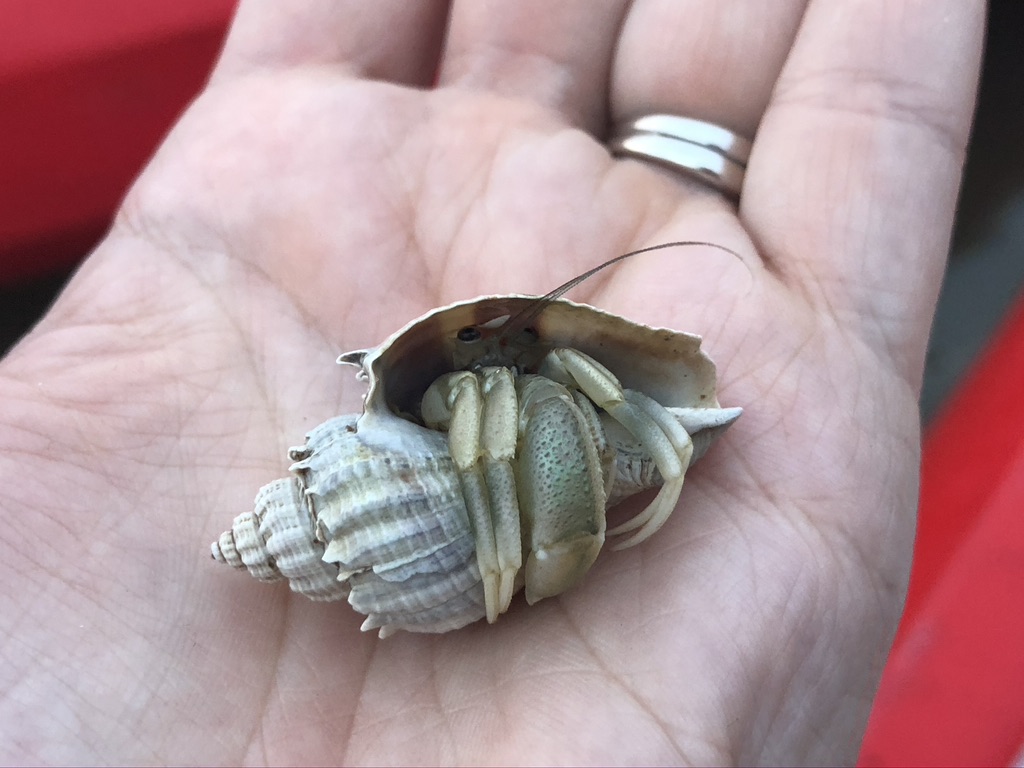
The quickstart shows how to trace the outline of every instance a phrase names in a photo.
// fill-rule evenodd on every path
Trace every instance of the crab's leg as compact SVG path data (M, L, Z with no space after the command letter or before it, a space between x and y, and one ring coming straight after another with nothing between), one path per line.
M603 545L605 534L606 479L602 470L602 460L589 422L597 422L591 403L578 404L564 386L540 376L524 376L519 379L520 427L520 451L517 464L517 479L525 532L530 552L525 565L526 602L532 604L543 598L559 594L575 584L587 573ZM591 409L589 414L582 412L582 406Z
M516 453L518 429L518 402L513 375L508 368L495 367L483 369L481 386L484 399L484 412L480 439L490 503L490 512L493 525L500 577L499 590L499 613L507 611L514 593L516 576L522 567L522 539L520 519L520 509L512 463Z
M627 402L637 406L650 416L669 439L678 456L682 466L684 475L692 459L694 447L690 435L673 414L652 398L634 390L623 389ZM615 545L616 550L625 549L641 542L657 530L673 510L678 493L660 523L655 519L659 511L653 503L640 513L624 523L609 531L609 535L619 535L640 528L641 532ZM684 477L679 477L680 487Z
M664 479L664 484L653 502L633 520L608 532L615 535L639 528L638 532L628 539L616 545L614 549L623 549L640 543L655 533L671 515L682 489L685 472L692 456L693 445L689 435L661 405L640 393L625 390L615 375L594 359L579 351L567 348L555 348L542 361L540 374L578 388L593 402L626 428L650 454Z
M432 428L447 429L449 436L449 450L460 476L476 543L478 565L484 585L487 617L492 624L508 608L514 591L515 578L522 566L522 547L516 486L510 461L514 458L517 438L518 408L512 373L506 368L487 368L480 374L463 371L443 376L428 389L423 398L421 409L425 423Z

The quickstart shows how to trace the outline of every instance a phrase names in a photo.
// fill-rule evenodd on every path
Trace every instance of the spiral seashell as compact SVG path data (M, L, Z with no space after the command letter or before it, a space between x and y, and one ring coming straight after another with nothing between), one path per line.
M260 581L286 580L292 590L315 600L345 600L366 617L362 629L379 629L382 638L398 630L439 633L457 629L491 614L478 556L479 535L467 497L467 477L452 458L448 433L426 426L419 408L430 385L448 373L499 363L520 376L539 369L551 349L570 348L598 361L628 390L647 393L655 402L693 443L684 472L739 415L741 409L718 407L713 363L700 351L700 337L663 329L653 329L583 305L558 299L538 313L526 341L506 351L483 345L469 353L456 341L465 328L495 328L537 302L533 297L487 297L439 309L408 325L376 349L342 355L341 362L358 364L369 385L362 415L337 416L311 430L304 445L290 450L292 476L265 485L257 495L253 511L241 514L211 547L215 560L247 571ZM603 510L628 497L662 484L663 478L646 442L577 391L573 397L595 447L603 497L597 547L603 539ZM535 458L518 454L511 463L521 483L520 465ZM524 562L531 546L523 533ZM516 573L515 590L522 586L524 574Z

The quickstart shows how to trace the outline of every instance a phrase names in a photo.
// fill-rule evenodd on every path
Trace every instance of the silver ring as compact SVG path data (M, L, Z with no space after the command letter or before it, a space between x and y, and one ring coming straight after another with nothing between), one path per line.
M718 125L694 119L665 114L654 114L637 118L618 126L608 144L610 151L615 155L650 161L672 170L679 171L733 198L739 198L752 142Z

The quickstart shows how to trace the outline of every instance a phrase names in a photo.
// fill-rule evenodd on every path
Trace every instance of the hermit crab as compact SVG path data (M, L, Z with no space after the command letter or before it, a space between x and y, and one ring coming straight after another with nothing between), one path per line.
M311 430L304 445L290 450L292 476L265 485L256 496L254 511L243 513L212 545L213 559L248 571L260 581L288 580L291 589L315 600L346 600L366 617L363 630L445 632L484 618L494 623L522 588L529 604L572 588L587 573L608 537L619 537L615 549L637 545L660 529L676 505L687 469L742 412L718 406L715 366L700 348L700 336L644 325L559 297L581 279L640 250L612 260L542 297L516 295L486 296L436 309L407 325L375 348L342 354L338 362L358 366L368 385L362 414L335 417ZM661 486L646 509L617 528L606 530L606 510L627 497Z

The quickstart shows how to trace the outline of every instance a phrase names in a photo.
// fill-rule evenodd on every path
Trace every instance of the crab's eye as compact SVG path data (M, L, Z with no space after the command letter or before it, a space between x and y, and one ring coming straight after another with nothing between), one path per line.
M468 326L461 329L457 332L457 340L464 342L473 342L480 339L482 334L478 328L474 326Z
M539 339L539 332L533 327L526 327L520 334L520 339L521 343L531 344L536 343Z

